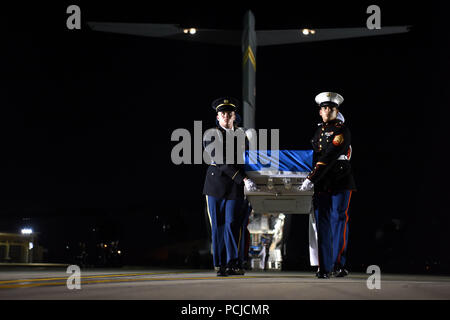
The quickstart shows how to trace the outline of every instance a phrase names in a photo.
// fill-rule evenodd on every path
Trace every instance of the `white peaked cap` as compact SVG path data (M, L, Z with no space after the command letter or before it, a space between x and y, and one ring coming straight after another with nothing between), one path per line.
M320 105L325 102L331 102L337 105L338 107L344 100L344 99L340 94L332 92L322 92L315 97L315 103L316 101L317 105Z

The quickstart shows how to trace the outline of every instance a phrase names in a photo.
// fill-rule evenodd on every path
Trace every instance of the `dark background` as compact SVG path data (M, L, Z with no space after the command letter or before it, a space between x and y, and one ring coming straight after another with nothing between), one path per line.
M170 140L173 130L184 127L192 133L195 119L203 121L203 130L213 125L215 115L209 105L213 99L227 94L241 99L241 48L94 32L86 25L86 21L173 23L201 28L241 29L244 12L250 8L256 16L256 29L273 29L337 27L364 27L367 19L366 8L373 3L345 4L281 2L259 6L249 3L219 5L194 3L179 5L91 3L76 1L50 5L3 6L2 61L0 124L2 156L0 162L2 194L0 204L0 232L19 232L21 227L30 226L38 233L40 243L48 249L45 259L50 262L66 262L74 253L67 250L80 242L119 241L125 264L200 266L191 254L206 244L208 237L202 190L206 165L173 165L170 156L175 143ZM359 191L353 194L350 212L349 263L353 270L364 270L368 264L379 264L383 271L445 273L450 272L446 175L449 169L445 155L449 83L447 74L448 32L439 17L444 14L438 4L397 3L389 5L380 3L382 25L412 25L412 31L408 34L258 48L257 59L256 128L280 128L280 149L311 149L309 142L319 119L314 103L315 94L324 91L337 91L346 98L341 110L352 133L353 165ZM308 268L307 216L290 216L290 233L287 240L286 268ZM82 30L68 30L66 9L71 3L81 6Z

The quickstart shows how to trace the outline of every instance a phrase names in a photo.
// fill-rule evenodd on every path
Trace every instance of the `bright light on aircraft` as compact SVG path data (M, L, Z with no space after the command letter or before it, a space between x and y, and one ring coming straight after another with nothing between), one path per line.
M305 29L307 28L303 29L302 29L301 33L302 31L303 35L306 35L313 34L311 35L315 34L315 30L311 29Z
M33 232L31 228L23 228L21 231L22 234L32 234Z
M192 35L196 34L196 29L194 28L185 28L187 29L183 29L183 33L188 34L188 33Z

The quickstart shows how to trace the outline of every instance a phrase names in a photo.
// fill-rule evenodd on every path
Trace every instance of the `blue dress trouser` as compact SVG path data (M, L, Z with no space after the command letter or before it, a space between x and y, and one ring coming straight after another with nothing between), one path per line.
M332 271L334 267L344 266L346 261L346 256L348 240L348 210L352 191L343 191L341 192L319 192L314 195L313 203L318 233L319 261L319 265L321 272L328 273Z
M216 198L211 196L207 196L207 206L208 212L211 222L212 237L213 257L214 267L223 267L238 264L239 246L240 241L239 236L242 229L242 208L244 199L234 199L230 200L221 198Z
M248 229L247 228L249 220L249 217L252 210L252 208L248 200L244 200L242 209L243 211L241 219L241 230L240 234L239 253L239 261L240 267L243 267L244 262L247 260L247 254L246 250L247 244L247 233Z

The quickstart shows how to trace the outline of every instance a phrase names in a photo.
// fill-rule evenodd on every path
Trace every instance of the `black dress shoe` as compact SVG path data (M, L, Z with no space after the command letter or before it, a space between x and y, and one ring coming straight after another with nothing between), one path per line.
M217 276L220 277L225 277L229 274L227 274L227 270L223 267L220 267L218 271L217 272Z
M234 267L228 267L226 270L227 275L242 275L244 274L244 270L240 268Z
M237 271L239 275L244 275L245 273L245 269L243 268L238 268Z
M344 269L345 268L340 268L336 270L334 274L335 277L344 277L348 275L349 274L348 270Z
M330 278L328 273L322 272L320 272L320 271L316 274L317 278L322 279L328 279Z

